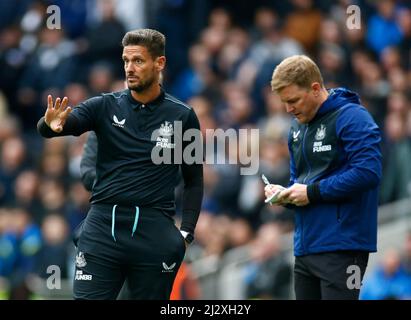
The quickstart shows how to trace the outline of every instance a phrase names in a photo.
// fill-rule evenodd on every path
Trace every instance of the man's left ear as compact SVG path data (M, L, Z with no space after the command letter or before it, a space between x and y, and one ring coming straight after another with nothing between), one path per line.
M166 60L165 56L160 56L159 58L158 56L155 63L158 70L158 71L162 71L163 70L165 66Z
M311 86L313 93L314 97L318 97L320 95L321 87L320 83L316 82L314 82L314 84L313 82Z

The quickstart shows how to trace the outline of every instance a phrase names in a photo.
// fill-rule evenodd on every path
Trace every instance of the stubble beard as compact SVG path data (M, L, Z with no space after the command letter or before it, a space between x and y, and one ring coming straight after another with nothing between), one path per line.
M152 86L155 81L155 77L153 74L151 77L144 81L140 81L140 83L138 84L130 84L128 81L127 84L129 89L138 93L141 93L145 91Z

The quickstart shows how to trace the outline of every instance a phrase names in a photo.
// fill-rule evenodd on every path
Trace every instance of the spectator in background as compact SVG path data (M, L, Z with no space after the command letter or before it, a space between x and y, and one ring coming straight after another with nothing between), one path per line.
M214 78L210 63L210 56L205 46L198 44L194 44L189 49L189 65L177 76L171 91L175 95L184 101L186 101L192 97L203 93L206 87L210 85Z
M278 226L272 223L268 223L261 226L257 233L256 238L251 242L250 251L251 261L245 266L244 273L244 280L246 284L247 299L289 299L291 292L291 286L292 270L291 266L287 261L282 251L281 232Z
M42 231L43 244L37 256L35 270L37 275L46 280L50 275L47 268L52 265L57 265L60 269L62 279L67 279L69 274L68 269L71 264L70 262L69 249L69 229L66 221L60 213L54 213L48 215L45 217L41 227Z
M8 139L12 137L19 136L21 135L21 124L18 119L14 116L11 116L4 108L4 112L2 116L0 116L0 145L1 145Z
M39 38L40 42L37 48L28 64L28 67L22 77L20 87L23 89L30 89L40 93L49 88L57 88L62 89L71 81L75 67L75 58L74 60L75 48L73 42L66 38L63 29L50 29L43 25L41 29Z
M411 156L411 142L407 132L407 111L406 98L401 92L393 92L390 96L389 101L390 111L385 120L385 128L387 147L385 154L386 163L384 169L380 197L382 203L390 202L405 198L411 195L411 169L409 163Z
M86 23L88 11L87 9L88 1L78 0L53 0L48 2L58 6L60 8L62 28L64 29L68 37L72 39L80 36L86 32Z
M88 65L96 62L96 61L110 65L113 68L115 77L119 77L123 75L123 71L115 62L121 54L122 49L118 39L121 39L125 32L126 31L122 22L115 16L115 2L111 0L106 0L102 1L98 1L96 10L101 13L101 20L95 22L85 33L85 38L86 50L83 57ZM93 95L101 92L103 91L94 91ZM107 92L110 90L106 90L102 92Z
M253 92L253 99L259 99L260 92L258 92L258 88L264 87L269 82L271 75L270 70L283 59L290 55L303 53L303 49L300 43L294 39L281 29L279 23L279 18L275 12L269 8L262 8L258 9L255 15L256 33L257 40L250 48L240 65L238 65L235 80L249 93ZM260 109L257 115L263 116Z
M147 15L148 11L146 7L149 6L147 2L143 0L115 0L115 11L117 18L121 21L125 28L125 30L131 30L135 29L142 28L148 25L147 20Z
M26 147L24 142L19 136L15 136L7 139L1 144L1 150L0 154L1 158L0 165L0 205L8 204L12 203L14 199L13 190L13 183L20 173L26 168L28 164L28 160L26 154Z
M227 239L227 247L226 245L227 251L231 249L245 246L250 243L253 237L254 232L249 221L244 218L238 218L234 217L236 218L232 218L228 226Z
M214 115L213 117L214 110L213 106L210 100L205 96L198 95L200 96L194 96L188 100L189 105L192 105L199 119L200 124L201 128L200 128L202 135L205 139L204 143L206 144L211 141L209 141L207 135L207 129L216 129L216 125Z
M12 211L7 208L0 208L0 277L9 277L12 273L18 258L18 241L17 236L13 229L13 220Z
M26 282L29 275L35 270L37 255L42 245L41 232L37 224L33 223L30 213L22 209L17 208L12 210L11 214L12 216L12 232L16 238L17 244L17 258L13 267L12 272L9 276L11 286L10 295L11 299L25 300L29 298L30 292Z
M76 47L72 40L68 40L62 29L48 29L44 22L39 32L39 42L27 63L27 67L20 78L17 94L17 111L26 128L32 129L32 119L40 117L43 113L42 104L43 93L45 90L59 92L71 81L74 79L76 68Z
M364 280L360 295L360 300L396 300L411 299L411 276L405 272L401 264L400 255L396 249L391 248L391 249L385 252L382 263L367 277Z
M40 171L44 178L50 179L67 180L68 175L67 174L67 156L65 152L63 153L45 153L42 158L40 164Z
M406 273L411 277L411 230L408 230L408 231L405 238L403 254L402 253L401 262L403 267Z
M404 69L400 67L396 68L394 68L390 70L387 76L389 83L391 87L391 91L397 91L406 93L409 91L408 86L408 82L407 75Z
M86 217L88 211L90 207L89 198L90 200L90 192L85 189L83 184L79 181L70 183L69 197L70 201L66 209L65 213L65 217L67 222L69 226L70 233L73 234L73 232L77 227Z
M313 0L293 0L291 1L295 8L286 18L284 28L285 34L289 37L294 39L300 43L308 53L312 54L315 53L315 47L319 38L322 15L320 11L313 6Z
M256 109L249 95L245 92L243 87L237 83L233 82L229 84L224 90L226 105L224 110L220 110L219 119L220 117L220 126L224 129L230 128L237 130L243 126L250 123L252 118L252 112Z
M35 223L40 224L42 219L42 214L43 214L41 202L39 200L38 196L39 184L40 186L39 176L38 172L33 170L25 170L19 174L14 183L14 199L13 206L22 208L30 213Z
M45 179L41 181L39 188L39 195L43 211L42 214L43 219L48 213L55 212L65 212L65 210L68 205L66 193L66 188L60 180L56 179Z
M319 57L319 66L323 73L325 85L327 88L336 87L350 83L345 71L345 61L346 57L343 49L337 45L328 43L323 45L320 50Z
M391 46L387 47L382 51L380 60L383 68L383 71L388 74L393 71L401 68L401 59L400 52L397 47Z
M403 36L400 27L396 18L396 4L394 0L383 0L376 2L377 9L377 13L370 18L368 22L367 35L366 37L368 45L379 55L386 47L399 44L402 40Z
M84 84L75 82L68 84L64 89L64 95L66 96L70 96L71 98L71 102L75 105L79 104L80 103L86 99L90 95L89 90L89 86L85 86ZM91 85L91 81L90 80L89 85ZM111 80L111 76L109 79Z
M15 100L15 94L19 86L19 80L26 67L27 59L28 59L27 54L19 45L23 35L22 31L17 25L12 25L0 31L0 46L2 53L0 56L0 68L2 71L0 74L0 85L1 91L5 94L9 101ZM14 108L12 108L11 112L15 112Z
M33 0L22 0L18 2L12 2L4 1L0 2L0 29L2 29L12 24L13 23L26 12L28 8L32 1Z
M402 64L406 69L410 69L411 65L411 12L411 8L402 8L398 15L398 22L400 26L403 36L403 38L399 46Z
M113 81L113 72L111 66L105 63L97 63L92 66L89 75L88 82L90 90L90 95L95 95L101 92L105 93L110 92L111 85Z
M360 76L361 86L360 93L364 100L368 101L367 105L367 109L375 119L376 123L380 126L383 126L384 118L386 114L386 107L385 109L386 100L390 92L390 86L386 78L384 78L382 69L378 62L373 60L366 60L362 70L363 71Z
M240 28L236 27L229 30L227 34L227 39L224 45L221 49L220 53L217 58L216 65L217 70L220 77L224 79L230 80L234 80L239 82L243 79L238 78L238 70L242 63L247 57L251 48L250 47L250 38L248 34L245 29Z

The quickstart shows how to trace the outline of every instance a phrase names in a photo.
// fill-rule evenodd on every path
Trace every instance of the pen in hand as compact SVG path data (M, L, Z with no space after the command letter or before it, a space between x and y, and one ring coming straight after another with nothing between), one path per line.
M280 187L276 192L272 194L272 196L266 199L265 202L266 203L270 203L270 205L271 205L277 201L277 197L280 193L280 192L286 188L282 187ZM263 173L262 175L262 179L266 186L271 184L267 178Z

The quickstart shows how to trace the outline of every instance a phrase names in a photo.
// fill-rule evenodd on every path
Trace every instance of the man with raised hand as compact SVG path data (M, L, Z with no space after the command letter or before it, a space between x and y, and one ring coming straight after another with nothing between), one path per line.
M77 245L76 267L73 291L75 299L115 299L127 278L131 296L136 299L169 299L174 279L185 254L186 246L192 241L201 206L203 191L203 178L202 163L190 161L174 161L181 158L184 149L189 143L199 153L202 146L201 139L186 141L174 133L173 126L181 125L183 135L189 129L199 133L199 123L193 109L165 92L160 85L160 75L166 64L164 34L148 28L127 32L123 39L123 60L128 89L91 98L74 108L69 107L67 97L54 101L49 95L46 115L38 122L38 131L46 138L67 135L78 135L91 130L96 133L98 144L96 167L96 179L92 188L91 207L80 233ZM182 220L180 231L174 224L175 205L174 192L180 168L185 183L182 208ZM164 154L173 155L169 162L160 164L152 158L152 154ZM155 132L158 139L152 140Z

